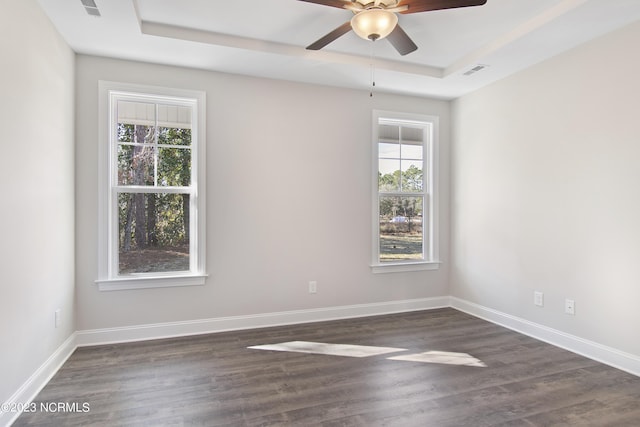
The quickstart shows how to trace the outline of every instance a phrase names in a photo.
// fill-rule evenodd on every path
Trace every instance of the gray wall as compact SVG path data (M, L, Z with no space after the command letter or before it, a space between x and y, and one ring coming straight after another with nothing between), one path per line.
M0 213L0 402L6 401L52 354L76 330L74 296L74 56L34 0L2 2L0 17L0 127L2 134L0 141L0 179L3 189ZM55 329L54 314L60 308L61 324Z
M367 92L308 85L79 55L77 62L77 263L78 330L137 325L382 302L447 295L448 270L375 275L370 272L371 216L371 113L375 109L438 115L441 120L441 192L440 229L442 258L447 261L449 248L449 102L380 94L370 98ZM97 278L97 248L98 80L104 80L207 91L207 268L210 275L204 287L172 288L100 292L93 281ZM310 295L306 286L311 279L318 282L318 294Z
M640 96L640 55L636 54L640 31L640 24L633 24L455 101L453 105L452 192L452 243L451 294L481 305L640 356L640 343L637 330L640 319L637 303L640 299L640 140L638 126L638 100ZM545 305L542 309L533 305L533 290L545 292ZM575 299L575 316L564 315L564 298Z

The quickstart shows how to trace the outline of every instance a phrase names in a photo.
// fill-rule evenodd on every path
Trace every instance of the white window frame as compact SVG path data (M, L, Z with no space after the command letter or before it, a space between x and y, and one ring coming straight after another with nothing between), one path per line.
M99 81L99 201L98 278L96 282L100 291L200 285L204 285L206 277L205 262L206 237L205 228L205 152L206 96L205 92L156 87L134 84ZM114 140L116 133L115 106L117 99L122 99L186 105L192 108L192 170L191 185L187 188L190 199L190 240L190 270L185 272L145 273L122 276L118 275L118 255L117 182L117 148Z
M371 268L373 273L382 273L401 272L438 269L440 264L439 256L438 197L438 175L439 116L374 110L372 116L372 261ZM425 136L423 144L423 165L424 183L423 192L417 193L403 193L402 196L423 196L423 212L427 213L427 220L423 225L423 259L391 262L380 262L380 235L379 214L380 196L390 194L379 191L378 175L379 167L379 157L378 146L380 138L379 131L379 122L387 122L387 123L425 126Z

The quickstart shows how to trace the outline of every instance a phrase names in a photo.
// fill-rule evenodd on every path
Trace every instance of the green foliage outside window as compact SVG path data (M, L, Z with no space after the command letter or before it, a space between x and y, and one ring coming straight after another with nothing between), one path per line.
M120 268L120 273L160 271L189 270L189 228L190 206L189 194L179 193L122 191L118 195L118 209ZM117 174L118 184L122 186L138 186L154 188L165 187L186 187L190 185L191 173L191 129L167 128L119 123L117 128L118 138L118 169ZM150 256L140 258L141 253L153 253L157 262L150 261Z

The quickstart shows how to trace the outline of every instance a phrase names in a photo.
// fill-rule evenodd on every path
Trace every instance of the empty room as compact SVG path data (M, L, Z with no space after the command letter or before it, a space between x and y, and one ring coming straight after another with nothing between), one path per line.
M640 0L0 0L1 179L5 190L0 212L0 426L640 426L640 179L640 54Z

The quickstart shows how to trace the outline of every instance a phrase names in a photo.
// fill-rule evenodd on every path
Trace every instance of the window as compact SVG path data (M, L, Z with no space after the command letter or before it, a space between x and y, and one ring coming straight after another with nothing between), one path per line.
M437 203L437 151L438 117L374 111L373 118L373 202L373 272L406 271L438 268Z
M99 286L101 290L111 290L171 286L199 285L204 283L204 160L204 93L100 82L100 239Z

